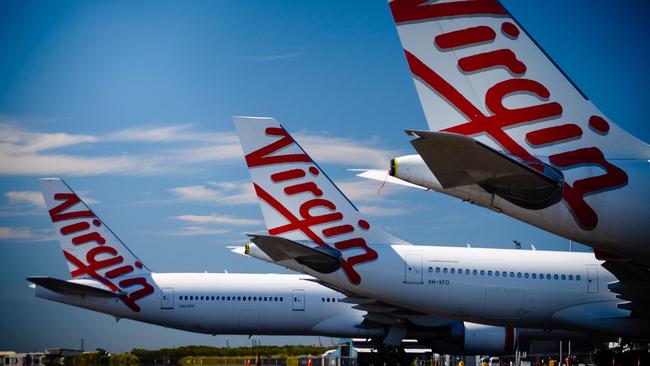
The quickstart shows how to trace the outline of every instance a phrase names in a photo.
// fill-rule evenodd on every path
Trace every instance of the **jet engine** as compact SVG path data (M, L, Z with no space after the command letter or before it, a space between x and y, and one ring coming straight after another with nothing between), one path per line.
M452 339L456 338L458 344L462 344L462 352L468 354L484 354L495 355L512 354L516 348L518 339L518 333L516 328L494 326L464 322L462 323L456 323L452 329ZM461 342L459 338L463 338Z
M480 354L487 355L501 355L512 354L517 347L519 335L518 329L512 328L487 325L458 321L442 326L432 328L424 327L416 329L410 329L408 337L416 338L420 342L427 345L432 348L433 352L440 353L472 355Z

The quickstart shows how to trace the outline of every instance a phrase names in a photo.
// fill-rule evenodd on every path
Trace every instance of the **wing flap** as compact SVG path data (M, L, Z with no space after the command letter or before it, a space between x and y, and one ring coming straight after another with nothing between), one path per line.
M68 281L49 277L28 277L27 280L32 283L57 293L74 295L78 295L107 298L114 298L123 296L124 292L113 292L109 290L85 284Z

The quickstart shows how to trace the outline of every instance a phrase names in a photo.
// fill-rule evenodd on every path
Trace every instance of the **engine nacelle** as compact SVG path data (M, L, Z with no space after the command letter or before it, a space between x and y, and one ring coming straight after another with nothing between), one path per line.
M407 182L431 189L438 190L444 189L424 161L420 155L407 155L394 158L390 160L390 175L403 180Z
M455 338L457 344L462 344L462 350L464 354L500 355L513 354L516 349L518 338L518 332L516 328L502 327L465 322L457 323L452 329L452 338Z

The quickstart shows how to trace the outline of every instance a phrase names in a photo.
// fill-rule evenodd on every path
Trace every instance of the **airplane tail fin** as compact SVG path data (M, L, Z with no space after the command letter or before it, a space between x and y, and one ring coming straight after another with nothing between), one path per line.
M323 246L330 246L343 252L344 257L342 267L352 282L359 283L360 278L353 267L358 264L376 259L378 254L366 244L405 244L401 240L394 238L371 223L339 189L281 125L274 118L242 117L233 117L253 183L255 191L259 199L269 235L278 236L295 241L310 241Z
M597 148L608 159L650 157L650 146L608 120L497 0L430 2L423 0L394 0L389 4L429 128L433 131L453 132L479 138L495 149L505 151L520 158L548 157L572 150L581 151L576 155L585 155L584 149Z
M149 283L149 270L81 199L63 180L56 178L44 178L39 180L48 211L68 265L72 279L94 279L116 293L123 292L129 294L122 296L122 300L134 311L139 311L139 306L135 303L137 299L149 295L155 291Z

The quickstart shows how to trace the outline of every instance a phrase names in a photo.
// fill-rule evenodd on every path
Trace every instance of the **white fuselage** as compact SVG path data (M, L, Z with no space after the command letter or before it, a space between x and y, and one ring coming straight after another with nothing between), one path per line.
M650 181L650 165L647 159L625 159L616 162L624 170L634 184L627 185L621 189L599 192L588 197L587 201L598 219L598 225L594 228L588 229L581 227L563 201L541 210L533 210L520 207L494 194L487 192L476 184L444 189L419 155L399 156L399 168L394 176L402 180L482 206L553 233L603 251L627 257L646 264L650 264L650 252L647 242L647 228L650 223L650 210L647 203L650 196L650 185L639 183ZM600 167L587 165L580 168L584 175L597 176L602 173Z
M362 280L358 285L352 284L342 270L329 274L318 273L293 261L278 262L302 272L311 274L325 282L382 301L425 313L465 321L502 326L563 329L603 334L636 336L650 334L647 324L629 317L630 312L616 307L621 301L607 287L607 283L616 281L615 277L601 266L592 253L561 252L401 245L371 245L378 254L378 259L357 267Z
M173 328L208 334L318 335L341 337L366 337L383 335L383 329L361 329L354 326L362 323L365 312L352 308L352 304L338 302L344 295L310 281L306 275L262 274L167 273L151 273L151 279L155 289L154 293L139 300L140 312L134 312L118 298L102 298L74 295L64 295L36 286L36 296L112 315L119 318L126 318Z

